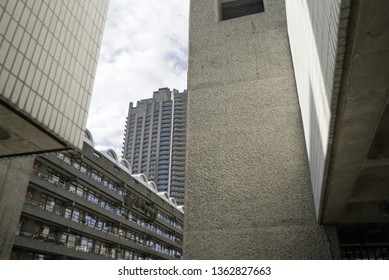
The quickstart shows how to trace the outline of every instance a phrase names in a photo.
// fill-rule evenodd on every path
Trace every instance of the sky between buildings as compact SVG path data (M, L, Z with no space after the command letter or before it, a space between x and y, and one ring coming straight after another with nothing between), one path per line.
M187 78L188 34L189 0L111 0L101 48L87 125L94 138L96 149L114 148L120 158L121 154L125 122L128 111L129 101L135 104L138 100L152 97L152 93L162 87L176 88L180 91L186 89Z

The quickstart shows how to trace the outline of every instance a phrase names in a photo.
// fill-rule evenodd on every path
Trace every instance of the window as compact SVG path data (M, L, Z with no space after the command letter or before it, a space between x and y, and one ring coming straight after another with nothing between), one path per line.
M95 227L96 223L96 218L90 214L88 213L86 213L84 219L85 219L85 223L89 226L91 227Z
M46 194L41 194L40 202L40 206L42 210L43 209L49 212L52 212L54 208L55 204L55 198L47 196Z
M40 235L38 235L44 238L46 238L48 235L50 231L50 228L47 226L45 225L41 227L40 230Z
M103 242L97 241L96 240L93 248L93 252L96 254L100 254L100 250L102 243Z
M68 207L66 207L64 212L64 216L66 219L70 219L72 216L72 208Z
M34 162L33 169L34 174L38 174L38 173L40 169L41 163L39 161L35 160Z
M81 197L86 197L87 193L88 190L82 186L78 185L76 190L76 194Z
M69 187L69 192L76 193L77 186L72 184L70 184Z
M73 162L73 167L77 169L77 170L81 170L80 169L81 166L79 165L81 164L76 161Z
M81 217L81 210L77 209L79 208L74 208L72 214L72 220L76 222L79 222Z
M63 161L70 165L71 165L72 159L69 157L65 155L64 156Z
M34 189L30 187L28 187L25 197L25 201L27 202L31 202L35 192L35 189Z
M34 255L34 260L44 260L45 258L44 259L45 255L44 254L36 253Z
M263 0L221 0L221 20L227 20L248 15L264 12L264 5Z
M81 240L81 250L85 252L92 252L93 244L93 240L89 238L86 237L82 237Z

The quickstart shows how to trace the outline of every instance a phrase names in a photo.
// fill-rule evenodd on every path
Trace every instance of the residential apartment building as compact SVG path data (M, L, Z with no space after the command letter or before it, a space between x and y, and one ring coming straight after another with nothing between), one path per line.
M172 91L168 88L162 88L153 93L153 98L138 101L135 108L132 102L130 104L126 125L123 150L123 157L129 161L132 168L132 172L145 174L147 178L156 182L159 191L166 191L171 197L175 198L178 204L182 205L184 201L185 171L186 141L186 123L187 101L187 93L185 89L182 93L174 89Z
M186 178L184 256L191 259L389 259L389 235L388 118L388 88L389 63L388 38L388 13L389 5L387 1L359 1L337 0L322 1L266 0L219 0L209 1L191 0L189 41L187 173Z
M93 1L57 1L39 0L35 1L15 0L0 0L0 7L0 193L0 259L7 258L13 242L14 230L19 218L24 194L28 185L29 175L33 162L33 157L26 157L40 153L82 148L84 133L105 21L109 0ZM16 155L24 158L14 159Z
M82 152L64 152L36 157L25 197L22 213L16 231L16 235L10 259L101 259L181 259L182 254L183 218L183 210L164 193L158 193L154 182L150 182L142 175L131 175L128 162L124 160L119 161L113 150L98 151L93 148L92 135L87 131Z

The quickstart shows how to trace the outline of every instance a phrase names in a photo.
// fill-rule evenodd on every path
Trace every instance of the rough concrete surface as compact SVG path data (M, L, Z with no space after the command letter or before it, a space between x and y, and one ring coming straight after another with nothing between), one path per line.
M285 7L283 1L265 1L265 13L256 14L224 21L218 23L213 1L191 0L188 89L188 124L187 179L185 199L185 219L184 258L190 259L332 259L329 240L323 227L316 222L303 132L286 27Z
M25 195L28 185L34 159L34 157L18 158L10 160L0 160L0 237L0 259L9 259L14 241L16 228L20 217L24 202Z

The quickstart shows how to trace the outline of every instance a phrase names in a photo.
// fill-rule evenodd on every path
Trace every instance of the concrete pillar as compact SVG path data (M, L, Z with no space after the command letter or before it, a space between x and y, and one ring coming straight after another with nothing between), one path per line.
M25 195L28 185L34 160L34 157L25 157L27 158L5 159L0 160L0 259L4 260L9 259L14 241L16 228L20 217L23 206Z
M336 230L326 230L316 222L307 156L287 32L284 1L264 0L265 12L219 21L220 6L212 1L192 0L190 20L188 88L187 177L185 200L185 219L184 258L189 259L330 259L336 257L331 251L331 244L336 244Z

